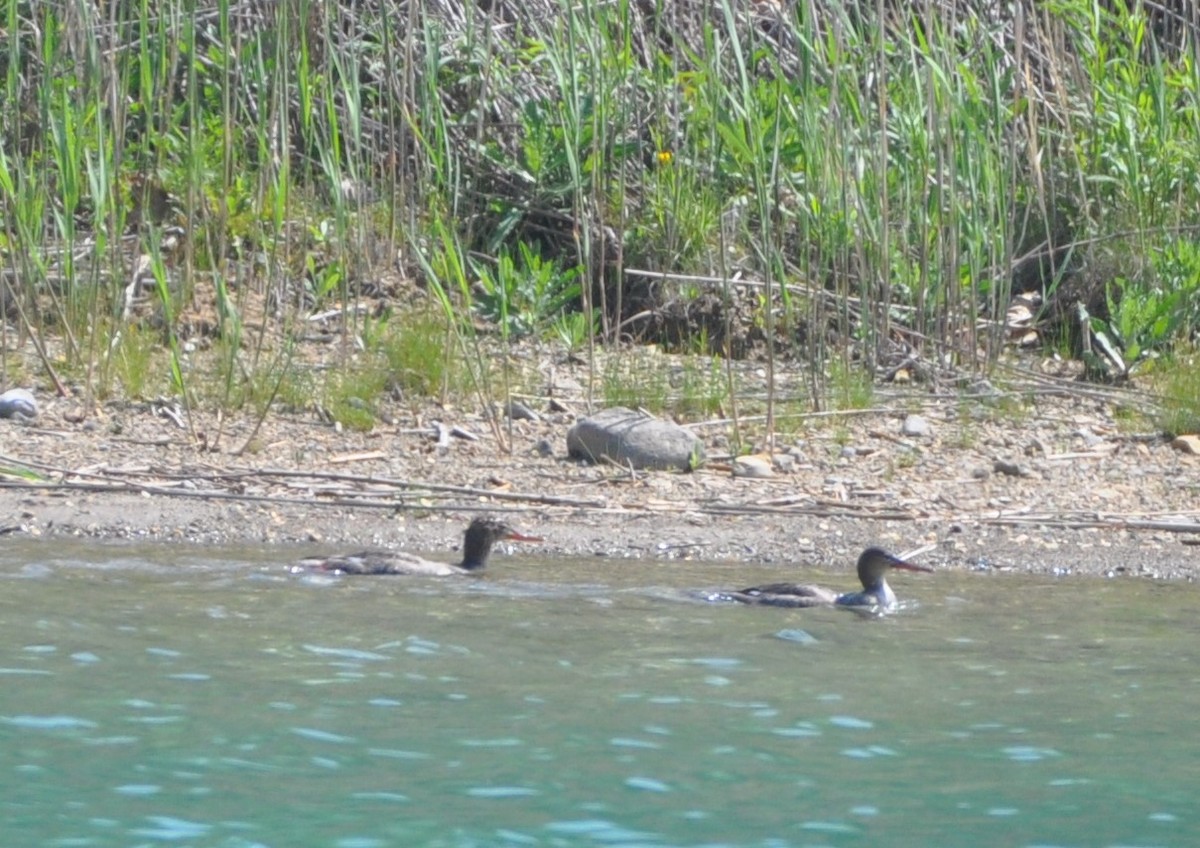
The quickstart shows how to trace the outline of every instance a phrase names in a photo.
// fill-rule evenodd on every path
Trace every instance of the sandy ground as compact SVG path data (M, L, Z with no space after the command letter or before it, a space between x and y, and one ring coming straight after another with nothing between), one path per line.
M180 544L278 544L282 563L299 553L388 545L452 558L463 526L474 512L505 513L516 527L544 537L538 555L624 557L791 564L850 570L861 547L876 543L900 553L929 545L918 561L940 569L1001 569L1044 573L1193 580L1200 568L1200 458L1174 448L1163 438L1127 432L1114 421L1111 402L1049 397L1003 408L914 392L853 414L793 421L776 447L786 467L770 479L733 478L728 469L727 424L697 426L709 449L711 463L694 474L644 473L578 463L565 456L565 434L576 412L550 412L542 399L530 399L539 420L501 421L497 429L475 410L396 411L368 434L338 430L311 412L272 415L258 432L251 421L195 416L189 429L180 413L152 404L113 404L82 420L70 402L41 397L42 412L35 425L0 420L6 443L0 503L8 532L33 536L170 541ZM903 436L902 422L915 411L933 428L929 436ZM435 418L474 437L437 436Z

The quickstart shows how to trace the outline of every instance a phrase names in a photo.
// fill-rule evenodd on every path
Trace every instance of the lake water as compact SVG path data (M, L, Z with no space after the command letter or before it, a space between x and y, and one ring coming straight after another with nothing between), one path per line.
M360 848L407 846L1163 846L1200 844L1196 707L1200 700L1200 590L1190 585L959 573L900 575L892 583L910 607L878 621L843 610L787 610L697 603L681 590L798 577L790 570L716 564L595 561L534 562L499 557L485 579L307 578L286 574L287 551L215 553L199 549L79 546L7 540L0 561L0 833L3 846L246 846ZM853 578L841 573L823 582L846 587Z

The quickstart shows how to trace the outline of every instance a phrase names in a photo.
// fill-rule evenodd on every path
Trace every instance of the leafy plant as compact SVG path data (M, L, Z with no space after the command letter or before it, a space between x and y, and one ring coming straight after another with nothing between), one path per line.
M715 357L696 357L687 359L683 367L679 388L679 400L674 406L675 411L688 418L705 418L719 413L726 399L727 385L720 361Z
M623 406L631 408L643 408L653 413L659 413L668 408L670 387L667 373L660 363L647 362L646 353L637 352L627 357L612 357L606 362L602 388L605 406Z
M1177 240L1154 254L1152 284L1140 284L1124 279L1119 280L1107 291L1111 317L1109 327L1123 345L1127 362L1131 364L1147 352L1164 349L1176 340L1192 338L1200 327L1200 246L1191 241Z
M387 386L389 377L385 363L374 357L368 357L350 365L326 372L326 378L323 394L323 407L334 420L351 429L363 431L369 430L374 426L379 401Z
M563 311L551 321L551 332L567 349L571 354L579 351L587 342L590 337L594 338L599 330L599 316L596 310L592 310L591 315L580 311Z
M457 345L453 343L453 328L432 311L416 309L394 320L370 348L379 352L386 362L390 385L408 395L445 399L447 395L459 391L464 383L463 367Z
M871 404L873 397L873 384L866 372L861 367L855 368L851 364L835 358L829 364L830 379L829 398L831 408L849 410L866 408Z
M509 252L505 251L500 254L494 269L478 264L476 268L482 293L476 302L480 312L490 320L499 324L504 332L517 336L529 335L538 327L562 313L565 308L580 298L579 268L562 269L556 262L543 260L530 246L523 243L519 247L520 263L515 262Z
M1160 385L1162 396L1157 422L1163 431L1174 435L1185 434L1200 434L1200 355L1192 347L1186 353L1177 350L1172 357L1171 367L1163 369L1163 376Z
M111 353L111 371L115 375L127 397L135 399L142 399L158 394L162 387L152 384L155 365L162 359L161 341L156 332L146 332L138 324L131 324L122 332Z

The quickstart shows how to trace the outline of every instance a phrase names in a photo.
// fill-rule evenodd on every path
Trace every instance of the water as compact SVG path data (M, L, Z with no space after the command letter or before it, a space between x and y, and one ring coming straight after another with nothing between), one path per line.
M694 603L678 590L786 578L787 571L711 564L499 561L487 580L307 579L282 573L287 551L221 557L197 549L80 547L9 542L0 567L0 843L17 846L330 846L336 848L391 846L834 846L870 845L1161 846L1197 844L1195 706L1200 695L1199 590L1189 585L949 574L897 577L897 591L917 605L883 620L866 620L846 610L783 610Z

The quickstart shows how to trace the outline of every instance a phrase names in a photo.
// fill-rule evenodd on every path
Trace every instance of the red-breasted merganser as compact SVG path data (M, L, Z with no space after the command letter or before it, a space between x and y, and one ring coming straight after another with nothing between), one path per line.
M488 517L476 517L464 533L463 558L460 564L455 565L427 560L413 554L399 551L367 551L324 558L311 558L300 561L294 570L314 570L353 575L405 575L446 576L475 573L484 569L494 543L501 540L540 542L541 538L519 533L502 521Z
M712 596L714 600L734 600L742 603L791 607L839 606L893 608L897 598L884 577L890 569L930 572L934 569L907 562L877 547L870 547L863 551L857 562L857 573L864 590L857 592L837 593L820 586L789 583L775 583L732 592L723 592Z

